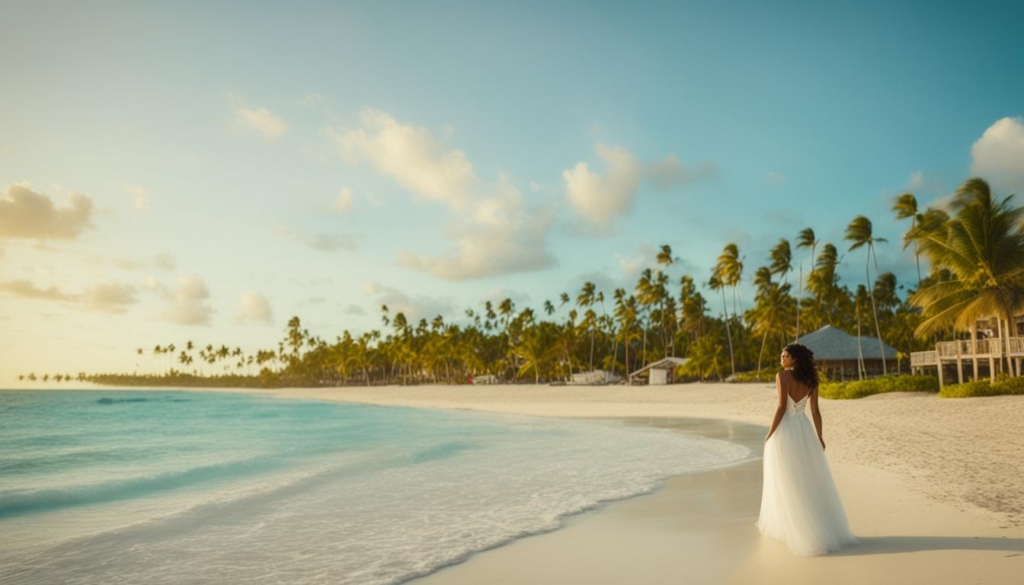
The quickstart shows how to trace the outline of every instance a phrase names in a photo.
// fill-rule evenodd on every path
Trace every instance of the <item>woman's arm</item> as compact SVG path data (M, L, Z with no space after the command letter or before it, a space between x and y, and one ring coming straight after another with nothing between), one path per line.
M765 443L770 438L777 428L786 412L786 405L787 393L782 384L780 371L776 378L777 392L777 407L768 433L765 438Z
M810 404L813 422L820 442L824 451L825 445L823 438L822 419L818 402L818 388L813 388L810 397Z

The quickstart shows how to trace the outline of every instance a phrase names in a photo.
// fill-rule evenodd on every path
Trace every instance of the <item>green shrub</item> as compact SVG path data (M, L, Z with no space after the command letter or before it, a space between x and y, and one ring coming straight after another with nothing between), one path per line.
M942 397L951 398L979 397L1003 395L1024 395L1024 378L1003 378L993 383L983 380L950 385L943 387L938 394Z
M777 374L779 370L774 368L770 369L763 369L759 375L757 371L742 372L738 373L731 377L729 381L737 383L774 382Z
M854 399L876 394L894 392L937 392L939 387L937 378L921 375L901 375L897 376L889 376L846 382L832 382L820 384L819 396L830 399Z

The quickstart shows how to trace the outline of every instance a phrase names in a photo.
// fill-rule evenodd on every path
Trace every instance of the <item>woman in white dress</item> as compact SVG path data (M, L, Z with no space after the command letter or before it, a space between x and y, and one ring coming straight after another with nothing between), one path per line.
M794 553L800 555L821 555L836 551L846 544L857 543L851 532L824 454L825 443L822 437L822 420L818 404L818 377L811 350L800 344L789 344L782 352L781 361L784 371L777 375L777 408L765 441L763 461L763 488L760 515L757 525L763 535L787 544ZM809 401L814 422L813 428L803 410Z

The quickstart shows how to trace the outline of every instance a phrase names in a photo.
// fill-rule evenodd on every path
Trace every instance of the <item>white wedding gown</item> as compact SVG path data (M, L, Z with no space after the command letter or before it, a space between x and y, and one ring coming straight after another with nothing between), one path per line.
M785 543L797 555L821 555L838 550L844 545L858 542L851 532L823 450L812 423L804 413L809 396L795 402L787 394L787 410L776 430L765 444L763 460L763 488L760 515L757 525L763 535Z

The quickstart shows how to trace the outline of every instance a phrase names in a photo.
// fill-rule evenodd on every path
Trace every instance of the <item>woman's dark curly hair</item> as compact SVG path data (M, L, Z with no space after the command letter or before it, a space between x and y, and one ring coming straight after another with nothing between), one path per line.
M787 353L794 359L795 365L792 371L794 378L813 390L819 386L819 378L814 361L813 353L810 349L803 345L798 343L793 343L786 346L783 350Z

